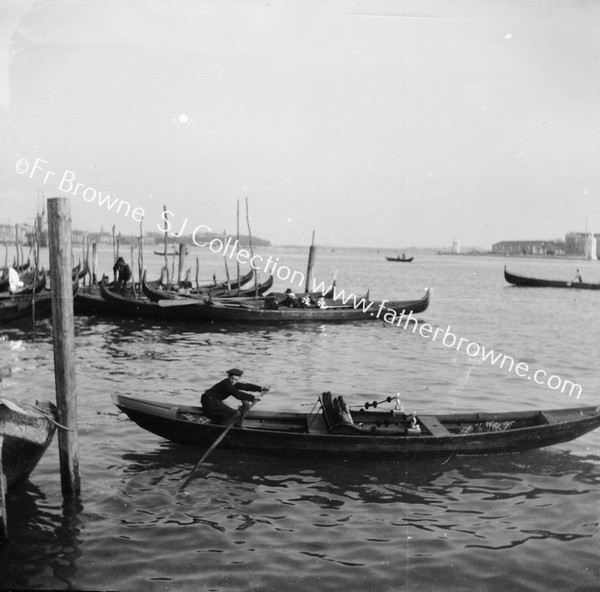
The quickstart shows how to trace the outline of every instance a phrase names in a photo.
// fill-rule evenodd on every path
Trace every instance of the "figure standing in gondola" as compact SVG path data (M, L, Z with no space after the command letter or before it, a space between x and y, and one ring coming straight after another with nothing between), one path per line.
M124 261L123 257L119 257L116 262L113 268L114 274L118 273L118 277L115 284L117 288L120 288L121 292L124 292L126 288L128 283L132 278L132 273L130 268L128 264Z

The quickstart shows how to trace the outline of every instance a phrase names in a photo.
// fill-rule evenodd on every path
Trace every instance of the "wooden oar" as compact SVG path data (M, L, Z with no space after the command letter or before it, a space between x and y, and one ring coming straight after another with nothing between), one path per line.
M199 467L210 454L219 444L226 436L231 428L234 426L234 422L227 426L211 446L204 454L196 464L193 469L184 481L183 484L179 487L178 492L182 492L188 484L194 477L197 472ZM246 412L247 413L260 399L256 399L255 401L251 403Z

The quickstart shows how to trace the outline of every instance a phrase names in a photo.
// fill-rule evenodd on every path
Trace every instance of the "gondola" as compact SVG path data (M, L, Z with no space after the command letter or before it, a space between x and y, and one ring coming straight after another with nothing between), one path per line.
M51 315L51 295L50 291L46 291L41 294L34 297L30 296L24 296L10 300L0 300L0 324L9 322L32 316L34 306L33 302L35 299L35 314L36 318L43 318Z
M84 264L83 269L81 269L81 262L74 270L74 274L76 269L77 270L77 274L79 279L84 279L86 275L91 272L90 271L89 266L87 260Z
M27 262L21 265L17 265L16 262L13 265L14 269L18 271L20 273L24 272L30 268L30 261L28 258Z
M394 257L387 257L386 255L386 260L390 262L404 262L408 263L413 261L414 257L412 256L408 258L404 257L398 257L400 256Z
M18 296L8 299L0 299L0 324L18 320L35 315L36 320L51 316L52 310L52 297L51 290L44 290L34 295L24 295ZM74 298L76 298L79 285L78 279L73 280L73 290Z
M146 279L146 272L144 271L142 279L142 290L145 296L150 300L154 302L161 300L169 299L174 300L183 298L204 300L210 297L215 298L244 297L258 295L262 295L270 290L274 282L274 277L271 275L266 281L261 283L257 286L239 289L235 288L230 289L226 288L210 288L202 290L193 290L187 293L157 287L158 282L154 282L148 283Z
M308 307L294 307L280 306L276 308L269 296L257 299L251 298L230 300L224 299L219 300L215 299L205 304L186 301L170 301L164 300L157 303L161 308L172 310L176 308L189 311L190 315L198 315L202 311L203 318L214 323L254 323L267 325L289 323L316 322L347 322L377 320L393 312L406 315L415 314L425 311L429 305L431 290L427 289L424 296L418 300L371 302L364 301L356 307L352 304L343 304L335 300L325 300L326 308L319 308L315 305ZM364 306L370 306L365 312Z
M239 282L236 280L217 282L215 281L211 284L203 284L199 285L199 288L194 288L191 292L192 294L196 293L198 289L202 292L208 291L231 290L237 290L238 286L240 287L252 280L254 275L254 271L252 268L249 272L240 277ZM159 279L154 281L149 281L148 286L154 290L166 289Z
M133 297L110 290L102 281L99 285L100 294L108 305L106 312L110 314L140 318L155 318L210 323L246 323L273 324L307 322L335 322L376 320L380 302L372 302L373 313L363 311L362 305L356 308L349 304L344 305L332 300L327 300L328 308L307 307L303 308L295 308L281 307L277 309L270 309L269 297L251 297L210 300L203 302L187 299L151 301L146 298ZM403 311L407 315L424 311L429 306L430 291L429 288L420 300L386 302L381 317L394 309L399 314Z
M99 286L94 284L89 284L89 285L79 289L79 290L74 299L74 311L76 315L94 315L109 314L112 312L113 308L101 295Z
M209 321L204 303L185 300L164 300L159 302L169 303L190 302L194 305L191 309L185 309L181 307L163 307L145 297L134 296L129 293L114 291L103 281L98 284L98 290L102 303L95 302L96 296L89 297L84 295L78 306L76 302L76 311L82 313L82 302L91 309L88 313L130 317L195 322L205 322Z
M518 275L508 272L505 265L504 270L504 277L507 282L517 286L526 287L568 288L573 289L600 290L600 283L589 283L574 281L565 281L538 279Z
M15 297L25 296L30 295L35 292L37 294L41 292L46 287L47 281L47 276L45 271L41 271L36 281L32 280L28 283L12 293L7 291L0 293L0 301L13 299Z
M50 402L37 403L33 406L2 398L0 402L0 435L3 439L2 452L2 464L9 488L27 479L38 463L50 444L56 428L55 418L56 414L56 407Z
M369 410L367 404L356 410L349 408L342 398L323 392L311 413L276 412L249 410L241 427L232 427L219 446L245 452L322 457L408 460L431 456L470 455L516 452L567 442L600 427L600 406L535 411L524 411L493 413L468 413L441 415L421 414L409 415L397 410ZM224 426L212 423L198 407L166 402L148 401L115 393L112 398L115 405L142 428L158 436L177 443L204 447L211 446L224 430Z

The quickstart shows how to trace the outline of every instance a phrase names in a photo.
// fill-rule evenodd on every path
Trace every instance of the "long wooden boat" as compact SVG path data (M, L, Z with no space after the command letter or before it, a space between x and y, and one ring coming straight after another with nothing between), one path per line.
M567 281L551 280L532 278L518 275L508 272L505 265L504 270L504 277L507 282L517 286L528 287L541 287L562 288L596 290L600 290L600 283L589 283L574 281Z
M101 296L109 305L107 313L116 315L140 318L153 318L210 323L248 323L275 324L305 322L335 322L376 320L380 302L373 302L368 312L364 312L362 304L356 308L349 304L345 305L333 300L326 300L327 308L308 307L304 308L295 308L281 307L277 309L269 309L269 297L215 299L204 302L187 299L151 301L146 298L132 297L112 291L101 282L99 288ZM424 311L429 306L430 292L429 288L421 299L415 300L386 302L380 318L389 312L394 311L407 315Z
M168 289L158 288L158 282L147 282L145 272L142 278L142 290L145 296L150 300L154 302L168 299L175 300L184 298L189 299L204 300L208 298L219 298L242 297L252 296L256 294L260 296L264 294L270 290L274 282L274 277L271 275L266 281L261 283L256 287L244 288L240 289L234 288L230 289L226 288L211 288L199 291L195 290L188 293L184 293Z
M0 324L18 320L28 317L32 317L34 312L36 320L51 316L52 310L52 296L50 290L44 290L34 295L26 295L16 296L10 299L0 299ZM76 298L79 285L78 279L73 280L73 290L74 298Z
M400 256L394 257L387 257L386 255L386 260L390 262L412 262L414 258L413 256L406 258L408 257L398 257Z
M30 295L34 293L38 294L47 286L47 275L45 271L41 271L38 277L35 281L33 279L17 290L13 293L5 292L0 293L0 301L5 300L9 300L15 297Z
M2 452L2 464L8 487L12 486L28 478L49 446L56 428L56 407L50 402L36 403L35 406L23 404L3 397L0 401L0 435L3 439Z
M161 303L190 303L194 305L191 310L178 307L163 307L145 297L135 297L111 290L104 282L100 282L97 287L101 301L97 303L97 296L84 294L76 303L76 312L90 314L99 314L128 317L200 322L205 322L209 320L206 314L204 303L188 300L162 300Z
M225 281L217 282L216 280L212 283L198 285L200 286L192 290L191 293L193 294L199 291L202 292L210 291L235 290L252 280L254 275L254 270L251 270L239 278L239 283L236 277L236 279L229 282ZM154 281L148 281L147 284L151 289L156 290L166 289L159 279Z
M9 322L31 316L33 312L34 302L35 300L35 314L36 318L48 317L51 313L51 293L47 290L41 294L34 297L30 296L24 296L10 300L0 300L0 324Z
M473 455L514 452L543 447L569 441L600 427L600 406L535 411L524 411L493 413L471 413L440 415L407 415L402 412L364 409L349 410L341 397L332 398L330 393L324 393L311 413L274 412L250 410L244 420L243 427L230 429L220 446L241 451L265 452L269 454L329 456L380 459L386 458L405 459L454 454ZM199 407L180 405L169 402L153 402L114 393L112 402L142 429L177 443L205 447L211 445L226 428L210 421Z
M74 311L76 315L107 315L114 314L114 307L103 298L101 294L99 285L91 283L87 286L80 288L74 298Z
M204 319L214 323L253 323L269 325L274 324L312 322L343 322L366 321L381 319L394 312L398 315L416 314L425 311L429 306L431 290L427 289L424 296L418 300L395 301L364 301L356 307L352 304L343 304L335 300L325 300L326 308L320 308L316 306L292 308L283 306L273 309L269 297L240 299L233 301L216 299L204 304L185 301L161 301L157 303L163 310L178 308L189 311L190 315L198 315L202 307ZM379 315L380 306L384 307Z

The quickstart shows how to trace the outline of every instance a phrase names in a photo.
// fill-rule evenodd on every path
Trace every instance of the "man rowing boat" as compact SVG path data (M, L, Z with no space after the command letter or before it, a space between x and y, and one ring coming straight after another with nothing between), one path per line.
M201 400L202 407L206 414L214 421L223 425L231 425L232 423L237 427L241 427L244 414L248 404L256 401L259 397L244 391L251 391L263 393L268 391L270 387L263 387L249 383L240 383L239 379L243 375L243 371L237 368L233 368L227 371L227 378L219 382L203 393ZM241 411L232 408L222 402L230 396L242 401L242 406Z

